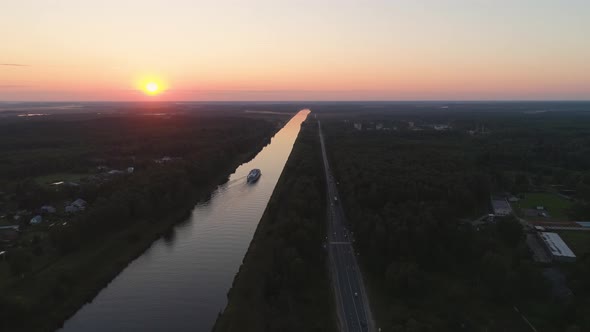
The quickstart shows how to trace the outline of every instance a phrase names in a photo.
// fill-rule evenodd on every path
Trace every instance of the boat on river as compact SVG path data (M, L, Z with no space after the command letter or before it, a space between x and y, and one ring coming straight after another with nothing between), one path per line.
M261 172L260 169L252 169L247 176L247 182L250 183L256 182L260 177L261 176Z

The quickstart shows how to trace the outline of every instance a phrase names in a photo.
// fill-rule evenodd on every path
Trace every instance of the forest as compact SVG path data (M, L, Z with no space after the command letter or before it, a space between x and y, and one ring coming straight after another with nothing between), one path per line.
M590 116L583 112L473 112L442 110L436 111L390 112L382 111L330 114L325 126L328 153L339 183L343 203L355 235L356 245L369 287L369 296L378 324L385 331L530 331L521 317L520 312L535 326L546 331L588 331L588 256L581 257L575 265L562 267L574 294L572 301L560 302L552 297L548 283L542 276L542 267L532 261L524 240L524 231L516 219L509 217L481 227L475 227L468 221L490 212L490 194L515 195L558 187L575 193L575 203L569 215L578 218L588 218L586 189L590 162Z
M530 230L522 228L519 214L479 225L473 221L491 212L490 196L515 197L530 205L538 197L557 197L568 202L558 215L569 220L590 220L590 116L579 103L383 104L314 104L312 110L322 121L327 149L364 275L374 316L381 331L530 331L529 323L541 331L590 331L590 250L579 254L575 263L541 264L533 261L524 239ZM29 226L28 217L19 221L23 234L10 249L10 257L0 263L0 328L12 330L51 330L91 297L150 243L184 217L196 200L205 199L215 185L224 181L231 170L257 152L288 117L284 115L252 114L239 117L227 110L217 117L210 114L150 116L124 114L104 116L58 116L43 120L0 122L0 219L0 225L9 224L22 210L36 213L41 205L54 204L59 210L48 219L55 220L59 227ZM215 331L331 331L336 329L332 291L327 271L325 250L326 198L316 120L310 117L304 124L227 298L229 303L216 322ZM556 297L544 273L549 268L561 271L572 294L565 299ZM80 197L89 202L89 208L79 214L66 214L62 204ZM51 182L61 179L77 185L55 188ZM569 235L583 248L588 237ZM35 312L36 321L25 321ZM117 176L105 175L116 170Z
M213 331L336 331L336 322L331 289L326 265L327 253L323 246L326 232L326 206L325 187L316 121L308 118L303 124L295 145L258 227L241 267L228 294L228 305L218 318Z
M18 239L6 247L7 259L0 262L0 329L12 331L52 331L84 303L88 301L133 259L177 222L184 220L195 203L206 198L217 185L225 181L232 170L255 155L287 120L289 116L257 117L236 115L204 116L198 113L193 115L149 116L128 114L104 116L86 115L62 115L40 120L0 122L0 213L4 224L18 223L20 234ZM89 204L82 212L68 213L63 210L64 203L79 198ZM22 212L43 213L44 221L40 225L30 225L28 217L16 219ZM70 179L76 174L75 185L57 186L47 183L46 179L63 177ZM50 213L39 212L39 206L49 204L55 206L57 211Z

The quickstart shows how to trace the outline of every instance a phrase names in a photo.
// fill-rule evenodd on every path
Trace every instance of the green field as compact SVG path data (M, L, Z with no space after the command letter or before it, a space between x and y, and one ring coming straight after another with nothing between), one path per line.
M559 234L566 243L572 250L577 257L584 255L582 254L590 253L590 232L586 231L560 231Z
M543 206L547 210L550 215L552 219L563 220L567 220L568 218L567 214L569 209L571 208L572 202L569 201L555 194L551 193L526 193L524 198L520 202L516 204L518 208L523 208L534 209L538 206Z
M88 174L68 173L56 173L37 177L36 176L35 181L40 185L50 185L53 183L61 181L66 182L74 182L79 183L80 179L88 176Z

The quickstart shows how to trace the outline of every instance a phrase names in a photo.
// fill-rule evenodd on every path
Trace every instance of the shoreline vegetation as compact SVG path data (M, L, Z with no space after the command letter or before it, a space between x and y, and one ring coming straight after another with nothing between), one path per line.
M195 204L208 199L217 186L226 182L232 171L242 164L252 159L266 146L292 115L288 117L265 120L266 124L259 126L259 132L255 133L251 131L250 136L242 143L243 147L241 153L229 154L216 161L207 178L199 180L199 185L194 185L195 180L189 177L190 172L184 171L173 172L173 176L188 176L179 180L187 188L178 188L187 195L181 195L182 202L177 202L169 206L163 205L163 209L151 217L140 218L128 224L119 226L120 230L87 238L83 244L77 244L78 248L67 253L37 270L24 275L11 282L5 282L0 289L3 293L0 297L0 329L8 331L54 331L62 327L64 323L86 304L91 302L105 287L134 260L150 248L153 242L173 232L176 225L186 220ZM188 163L180 165L170 165L168 169L187 167ZM140 186L141 180L128 184L128 186ZM163 187L167 190L174 190L175 185ZM163 197L172 193L166 192L157 192ZM85 215L92 213L92 207Z
M317 123L309 116L303 124L292 151L259 224L231 288L228 293L228 304L219 316L213 329L214 332L253 331L336 331L336 323L332 292L326 263L327 253L323 247L326 230L326 210L325 183L323 176L317 128Z

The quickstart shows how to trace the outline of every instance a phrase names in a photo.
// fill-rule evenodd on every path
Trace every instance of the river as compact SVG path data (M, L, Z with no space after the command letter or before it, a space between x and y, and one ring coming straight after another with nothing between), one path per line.
M146 331L155 332L210 331L219 312L223 310L227 301L226 296L251 241L254 233L287 160L299 132L301 124L311 111L301 110L272 138L271 143L262 149L253 160L238 167L226 183L217 188L208 201L196 204L189 219L175 227L171 234L154 242L149 249L129 265L90 303L82 307L59 331L64 332L79 332L108 331L113 332ZM247 184L245 178L249 171L255 168L261 169L262 175L257 183Z

